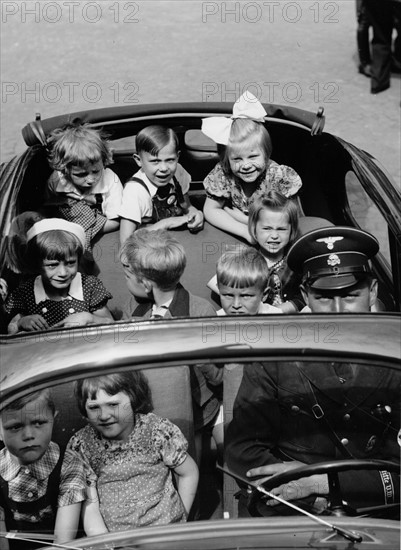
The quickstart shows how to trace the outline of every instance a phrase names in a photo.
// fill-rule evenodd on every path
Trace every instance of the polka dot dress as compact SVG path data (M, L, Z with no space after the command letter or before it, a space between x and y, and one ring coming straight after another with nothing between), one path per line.
M146 526L186 521L185 511L181 500L173 485L171 469L181 464L186 458L187 442L179 428L168 420L151 413L135 415L135 426L127 441L107 440L89 425L79 431L71 438L68 447L79 454L91 468L87 483L96 483L100 502L100 509L106 525L111 532Z
M18 313L25 315L39 314L46 320L49 326L52 326L74 313L83 312L93 312L104 307L112 296L106 289L103 284L97 277L81 274L82 279L83 301L70 296L60 301L46 299L37 303L35 301L34 289L35 277L23 283L15 290L11 294L7 300L5 305L5 309L12 317Z

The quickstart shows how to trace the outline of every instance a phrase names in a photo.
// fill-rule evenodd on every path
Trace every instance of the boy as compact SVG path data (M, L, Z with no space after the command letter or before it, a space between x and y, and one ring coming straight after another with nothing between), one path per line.
M269 279L270 275L267 264L260 252L255 249L248 247L242 247L228 251L222 255L217 264L217 287L220 297L222 308L216 312L218 316L228 315L252 315L261 314L282 313L282 310L269 304L262 303L268 290Z
M8 531L35 532L40 540L40 533L55 534L55 542L60 543L73 539L76 535L81 507L81 503L85 500L86 488L82 464L72 452L61 453L57 444L51 441L54 419L56 415L55 407L49 389L34 392L13 402L4 408L0 416L0 438L6 447L0 451L0 505L4 512L5 526ZM25 541L8 539L10 550L24 550L37 546Z
M120 212L121 219L120 236L121 245L141 224L153 223L153 229L172 229L187 224L188 230L195 232L203 228L203 213L191 205L188 195L191 178L188 172L178 163L179 154L178 145L178 138L172 129L161 126L153 125L141 130L136 137L136 151L134 158L140 169L125 185Z
M186 257L184 247L167 230L148 230L143 228L134 232L125 242L121 249L120 256L128 288L131 294L136 298L147 301L139 305L131 316L148 318L161 317L170 318L182 316L196 317L215 316L216 312L211 304L205 299L192 294L182 287L179 281L186 266Z
M125 241L120 254L128 288L135 298L148 299L134 310L132 317L152 318L197 317L215 316L216 312L212 305L205 299L194 295L187 291L179 282L186 265L185 249L167 230L147 230L142 228L136 231ZM191 381L194 410L194 425L196 433L196 441L198 464L200 460L201 448L201 430L212 423L218 415L220 408L219 391L221 387L223 373L221 368L211 365L197 365L191 372ZM218 450L222 452L222 432L221 439L216 440Z

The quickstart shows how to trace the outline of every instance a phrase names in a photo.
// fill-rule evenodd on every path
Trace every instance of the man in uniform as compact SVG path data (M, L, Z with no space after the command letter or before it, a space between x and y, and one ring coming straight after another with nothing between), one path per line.
M225 454L226 462L232 471L259 483L274 475L308 464L345 459L384 459L399 462L397 435L400 425L400 372L379 366L336 362L285 361L256 363L246 366L240 388L234 405L233 418L226 433ZM307 304L313 313L348 313L369 312L377 298L377 283L371 271L370 260L379 250L378 242L372 235L353 228L335 226L315 230L301 237L291 248L288 255L288 265L296 272L303 273L301 289ZM399 476L386 470L376 471L359 470L338 473L343 498L353 510L399 502ZM319 474L276 487L271 493L310 509L312 505L327 506L329 494L328 478L326 474ZM278 501L260 498L256 504L257 515L264 515L288 513ZM241 493L239 511L240 515L247 515L245 490Z

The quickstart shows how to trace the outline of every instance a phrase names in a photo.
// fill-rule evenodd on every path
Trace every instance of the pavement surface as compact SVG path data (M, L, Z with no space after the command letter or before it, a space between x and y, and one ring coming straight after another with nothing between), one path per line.
M355 0L327 1L203 1L182 0L136 1L13 1L1 0L1 69L2 85L0 158L4 160L24 150L20 129L40 111L43 118L67 112L109 106L115 104L190 101L233 101L244 89L249 89L263 101L299 107L314 111L323 105L326 115L326 131L340 136L374 155L393 177L396 186L400 188L400 77L394 74L390 89L377 95L370 95L369 79L357 72Z

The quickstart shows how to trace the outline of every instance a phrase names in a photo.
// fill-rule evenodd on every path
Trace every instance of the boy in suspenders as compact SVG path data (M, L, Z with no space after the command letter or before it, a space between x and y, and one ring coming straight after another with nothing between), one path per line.
M180 227L186 224L189 230L195 232L203 228L203 213L191 205L188 195L191 178L190 174L178 163L179 154L178 145L178 138L172 129L166 127L153 125L141 130L136 137L136 151L134 158L140 169L125 185L120 212L121 219L120 236L121 245L140 226L146 224L154 224L152 229L171 229Z

